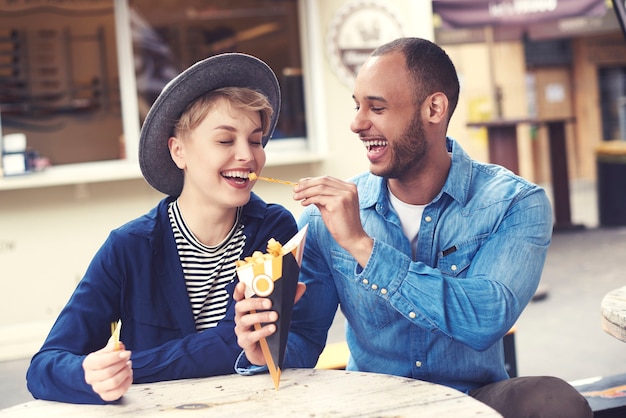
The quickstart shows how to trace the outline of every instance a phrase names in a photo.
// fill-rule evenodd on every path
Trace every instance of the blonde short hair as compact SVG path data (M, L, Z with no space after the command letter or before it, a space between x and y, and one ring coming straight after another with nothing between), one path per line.
M174 126L174 130L173 135L177 137L183 137L197 127L211 110L219 98L225 98L234 108L249 111L257 111L260 113L263 136L269 135L270 123L273 112L270 102L265 95L253 89L240 87L226 87L213 90L198 98L186 106L181 116Z

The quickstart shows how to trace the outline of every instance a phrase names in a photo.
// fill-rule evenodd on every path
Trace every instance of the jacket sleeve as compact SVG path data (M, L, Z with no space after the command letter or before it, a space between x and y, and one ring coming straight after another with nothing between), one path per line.
M225 318L215 327L199 333L195 331L192 317L190 324L177 322L176 317L179 313L172 314L162 293L155 288L153 295L146 295L143 286L135 292L114 278L124 276L110 266L111 246L105 245L94 258L85 276L62 311L41 349L33 358L27 373L27 386L35 398L75 403L104 403L85 381L82 363L86 355L105 346L110 335L110 323L117 318L122 318L122 340L132 353L134 383L149 382L216 375L232 373L232 364L239 350L234 333L233 304L231 299ZM150 278L143 275L140 280L148 283ZM232 294L233 282L227 290Z
M119 281L111 279L112 270L105 271L103 267L110 256L109 244L115 240L110 236L91 262L89 268L55 322L41 349L33 357L27 372L27 386L32 395L38 399L77 403L91 403L100 404L105 403L85 381L82 363L87 354L100 349L105 346L110 335L110 323L121 316L119 304L120 292Z

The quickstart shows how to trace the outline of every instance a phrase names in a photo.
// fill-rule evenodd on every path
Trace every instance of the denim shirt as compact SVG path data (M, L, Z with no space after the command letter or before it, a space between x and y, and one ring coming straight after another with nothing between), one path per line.
M351 354L347 369L404 376L442 384L464 391L508 378L504 363L502 338L514 324L532 297L538 285L552 233L552 208L544 190L499 166L473 161L454 140L447 138L447 146L452 155L452 164L444 187L423 212L418 239L416 259L412 260L410 243L404 234L398 217L390 205L386 180L368 173L353 178L359 191L361 221L365 230L374 240L373 251L367 265L361 268L353 257L336 243L324 225L318 210L312 206L303 211L298 226L309 225L300 278L307 286L306 294L295 304L284 367L313 367L324 345L338 305L346 318L346 338Z

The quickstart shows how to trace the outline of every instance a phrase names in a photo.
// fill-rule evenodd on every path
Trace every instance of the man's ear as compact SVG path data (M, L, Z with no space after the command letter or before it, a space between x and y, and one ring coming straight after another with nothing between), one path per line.
M432 123L440 123L447 120L448 114L448 107L449 103L446 95L440 92L436 92L426 98L425 102L428 107L427 120Z
M170 153L172 159L176 165L181 170L185 168L184 147L183 141L179 138L175 137L170 137L168 140L168 146Z

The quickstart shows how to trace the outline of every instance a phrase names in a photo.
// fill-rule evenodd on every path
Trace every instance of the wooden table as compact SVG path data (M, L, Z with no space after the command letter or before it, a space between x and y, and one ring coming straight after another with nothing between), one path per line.
M626 286L608 292L601 302L602 322L601 322L603 330L622 341L626 342Z
M337 370L302 369L283 370L279 391L275 390L270 376L266 374L251 376L232 375L200 379L193 379L147 384L134 384L118 405L78 405L36 400L1 410L0 417L106 417L120 415L132 417L157 415L195 417L199 416L222 417L244 416L257 418L278 416L333 417L373 416L382 417L472 417L501 417L498 413L473 398L455 390L443 386L416 380L387 375Z

